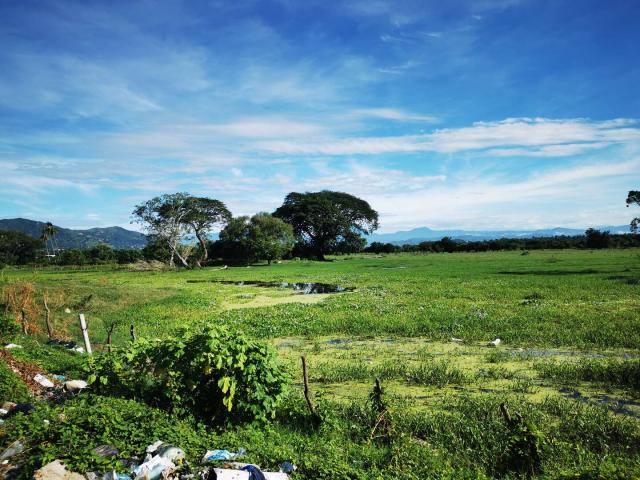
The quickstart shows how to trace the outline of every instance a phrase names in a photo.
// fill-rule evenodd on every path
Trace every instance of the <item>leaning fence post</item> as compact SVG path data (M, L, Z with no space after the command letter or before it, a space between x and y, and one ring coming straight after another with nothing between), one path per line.
M86 321L84 315L85 314L79 314L79 319L85 346L85 349L88 354L92 354L92 350L89 338Z

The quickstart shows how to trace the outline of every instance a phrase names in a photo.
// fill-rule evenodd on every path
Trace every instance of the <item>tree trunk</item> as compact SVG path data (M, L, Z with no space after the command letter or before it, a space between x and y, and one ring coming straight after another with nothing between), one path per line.
M106 340L108 352L111 353L112 349L111 344L112 346L112 335L115 328L115 323L112 323L107 330L107 340Z
M205 238L200 232L196 231L196 236L199 242L202 249L202 254L199 260L197 261L198 267L200 267L202 262L205 262L208 258L208 253Z
M170 247L172 251L172 264L173 262L173 255L177 256L180 261L185 268L189 268L189 266L185 259L181 256L178 250L177 245L177 241L174 243L170 243Z
M49 339L53 339L53 329L50 318L50 310L47 304L47 300L45 295L43 298L43 300L45 311L45 321Z
M26 317L26 313L24 309L22 309L21 312L21 319L23 334L28 334L28 329Z

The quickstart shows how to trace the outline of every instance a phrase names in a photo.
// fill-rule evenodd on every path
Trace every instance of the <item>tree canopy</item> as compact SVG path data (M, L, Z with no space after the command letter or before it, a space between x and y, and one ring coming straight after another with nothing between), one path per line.
M208 256L206 241L206 236L216 224L223 225L227 223L232 217L231 213L223 202L217 200L204 197L189 197L185 200L188 211L184 221L189 225L199 242L202 253L198 261L198 265L207 260Z
M626 200L627 207L631 205L635 205L640 206L640 191L629 191L628 196ZM637 233L638 229L640 225L640 218L636 217L637 218L632 219L630 226L633 233Z
M0 230L0 266L5 264L10 265L21 265L26 264L35 260L38 251L43 245L42 240L32 238L32 237L21 232Z
M302 193L292 192L287 195L282 205L272 214L292 225L295 234L299 242L307 244L318 260L325 260L324 256L332 250L337 242L343 239L349 239L353 241L353 235L361 233L370 234L378 228L378 214L366 201L346 193L323 190L319 192L310 192Z
M225 228L220 232L220 240L214 244L214 248L220 256L228 260L240 262L248 262L260 260L267 260L269 264L274 260L281 258L292 250L295 240L292 227L282 220L263 212L250 217L246 216L238 217L230 220Z
M179 243L180 239L187 231L187 224L185 220L189 212L187 201L191 196L186 193L177 193L173 194L166 194L156 197L136 206L133 212L133 222L141 224L147 233L166 243L171 252L169 263L173 266L176 255L185 267L189 266L186 260L181 254L179 250Z

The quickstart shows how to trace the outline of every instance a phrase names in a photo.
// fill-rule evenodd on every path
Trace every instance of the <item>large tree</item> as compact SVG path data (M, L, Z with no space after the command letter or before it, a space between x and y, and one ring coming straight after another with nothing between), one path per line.
M169 248L171 253L169 264L173 266L176 255L184 267L188 267L187 259L181 255L179 244L183 235L187 233L188 225L185 220L190 212L188 205L189 193L176 193L174 194L166 194L156 197L136 206L133 212L133 222L141 224L148 234L165 243Z
M640 191L629 191L628 196L626 200L627 207L634 204L640 206ZM633 233L637 233L640 225L640 218L636 217L631 222L630 228Z
M224 203L218 200L202 197L188 197L186 201L188 211L184 220L189 226L197 238L201 248L202 253L197 262L199 267L208 257L207 245L206 243L207 235L215 225L225 225L230 220L232 215Z
M378 214L366 201L346 193L326 191L301 193L293 192L287 195L283 204L274 212L274 216L278 217L291 224L299 241L307 245L318 260L325 260L325 254L329 253L337 242L352 235L361 233L370 234L378 228Z

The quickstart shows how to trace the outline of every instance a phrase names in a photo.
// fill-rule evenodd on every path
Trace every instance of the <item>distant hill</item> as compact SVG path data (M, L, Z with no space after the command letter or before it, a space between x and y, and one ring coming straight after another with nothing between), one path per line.
M444 237L450 237L457 240L472 241L490 240L504 238L522 238L545 237L583 235L586 229L575 229L559 227L546 229L530 230L481 231L465 230L433 230L427 227L421 227L410 230L384 234L374 234L366 237L369 243L374 242L391 243L400 245L403 244L417 244L424 241L434 241L442 239ZM600 230L607 230L614 234L629 233L629 225L615 226L594 227Z
M129 248L142 248L148 243L145 235L137 232L114 226L115 227L98 228L94 228L83 230L77 230L58 227L60 231L55 237L57 245L61 248L68 249L72 248L85 249L101 243L106 244L118 249ZM19 231L35 238L39 238L46 223L27 219L17 218L15 219L0 219L0 230L6 230Z

